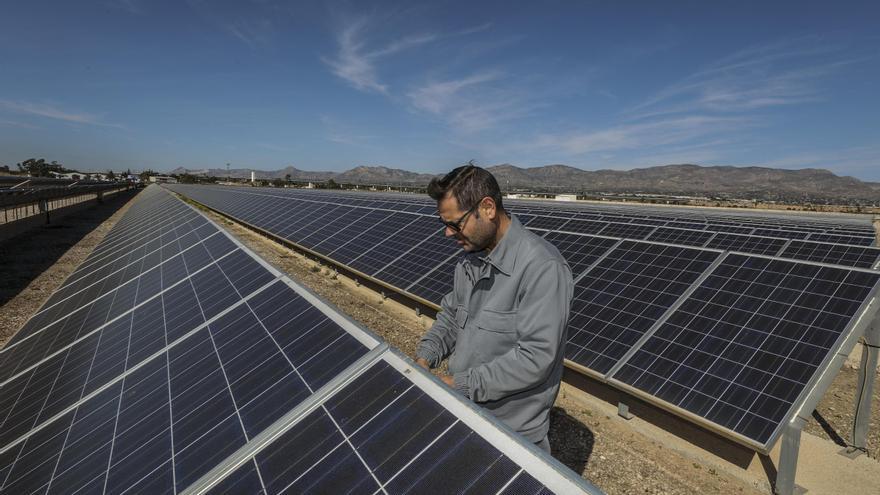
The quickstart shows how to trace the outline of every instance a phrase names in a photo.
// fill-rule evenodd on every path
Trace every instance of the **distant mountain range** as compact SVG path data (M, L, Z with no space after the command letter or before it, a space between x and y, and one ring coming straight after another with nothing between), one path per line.
M623 171L611 170L588 171L560 164L529 168L522 168L508 164L488 167L504 190L517 190L571 192L711 196L797 201L830 199L876 201L880 200L880 183L866 182L847 176L838 176L825 169L786 170L761 167L701 166L688 164L660 166ZM344 172L306 171L291 167L273 171L245 169L232 169L227 173L231 178L249 179L253 170L258 180L284 179L288 173L293 181L325 181L332 179L339 183L348 183L378 185L425 185L435 176L379 166L360 166ZM206 169L198 170L177 168L170 173L226 177L226 169Z

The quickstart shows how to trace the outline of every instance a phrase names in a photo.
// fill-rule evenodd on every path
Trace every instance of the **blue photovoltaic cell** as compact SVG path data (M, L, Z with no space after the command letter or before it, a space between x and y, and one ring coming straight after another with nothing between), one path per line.
M872 247L844 245L794 240L778 255L781 257L814 261L818 262L865 268L872 268L880 258L880 249Z
M758 236L718 233L704 246L709 248L755 254L775 255L785 244L787 240L779 238L771 238Z
M876 244L876 238L873 234L856 236L852 235L831 234L824 234L814 233L809 236L809 240L813 241L864 246L870 246Z
M559 229L564 226L569 219L567 218L560 218L545 216L533 217L526 226L533 229L536 228L540 229L553 230Z
M659 227L646 239L652 241L691 246L704 246L708 240L712 238L714 234L711 232L692 230L668 228L666 227Z
M604 238L586 235L578 235L556 232L546 234L545 238L557 247L571 268L573 277L576 278L602 255L618 242L616 239Z
M720 254L718 252L630 241L624 241L593 268L576 284L569 321L566 359L603 374L608 372L617 362L700 276Z
M423 276L432 268L458 253L460 249L453 240L444 237L439 229L436 234L430 236L423 242L414 247L399 258L374 275L378 279L397 287L405 288Z
M615 223L611 223L599 232L600 235L614 237L632 239L645 239L656 227L652 226Z
M880 274L734 254L730 254L700 285L621 368L613 378L747 438L759 446L767 444L792 412L798 398L838 345L854 317L876 287Z
M267 494L290 493L373 493L379 490L389 493L497 493L506 487L505 493L516 493L517 488L531 489L530 493L541 493L542 486L519 467L385 362L379 362L286 431L254 456L255 464L248 462L213 489L211 493L232 493L230 486L254 482L252 472L257 468Z
M65 416L43 425L40 432L15 446L23 454L7 461L12 473L2 490L55 486L70 491L98 480L101 487L106 481L109 492L119 493L128 489L141 489L153 494L172 491L171 479L176 480L176 489L180 491L363 354L367 349L289 288L279 282L250 301L237 307L121 379L117 378L104 392L82 403ZM24 472L26 462L32 465L37 458L47 465L59 464L59 469ZM76 433L80 420L93 428L96 421L105 426L84 436ZM34 444L52 432L54 441Z
M431 217L419 216L402 228L382 239L377 239L376 245L360 245L363 254L352 260L349 265L353 268L369 275L374 275L381 269L401 256L405 256L408 251L419 242L438 232L438 223L436 219Z

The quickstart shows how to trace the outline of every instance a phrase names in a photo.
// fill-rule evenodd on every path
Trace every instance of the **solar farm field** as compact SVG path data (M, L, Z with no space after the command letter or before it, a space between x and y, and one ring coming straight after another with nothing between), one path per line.
M798 416L809 416L843 360L874 317L879 277L880 250L875 246L873 226L864 219L721 213L710 210L512 202L505 206L524 226L554 242L574 269L576 285L566 356L570 367L759 452L768 452ZM444 241L432 201L415 196L316 191L182 186L171 189L244 224L249 225L413 299L436 306L440 298L451 289L452 268L461 255L452 242Z
M0 352L3 423L0 427L0 474L3 493L387 493L454 491L478 493L600 493L596 488L548 456L521 441L383 342L254 254L201 213L156 185L143 191L91 254Z

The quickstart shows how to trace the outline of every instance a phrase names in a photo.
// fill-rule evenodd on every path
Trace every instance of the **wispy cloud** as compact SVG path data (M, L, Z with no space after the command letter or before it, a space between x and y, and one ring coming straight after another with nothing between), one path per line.
M27 129L38 129L38 127L33 125L21 122L9 120L4 120L0 119L0 125L6 126L17 127Z
M530 143L523 143L524 147L542 149L561 149L571 155L624 150L639 149L688 143L696 139L742 129L746 125L755 125L750 119L735 117L689 116L646 123L622 125L602 130L587 132L577 132L565 135L542 135Z
M338 50L334 57L322 57L322 61L330 67L333 73L358 90L383 94L388 94L389 86L379 79L379 64L383 60L406 51L412 50L443 39L474 34L490 28L492 23L466 28L458 31L445 33L435 32L423 32L399 35L395 39L379 41L375 40L386 33L390 15L381 16L373 15L363 15L345 20L336 34Z
M818 82L824 77L836 74L847 66L865 60L857 58L840 59L842 48L813 37L807 37L750 47L721 58L678 82L661 90L641 103L631 108L626 114L632 120L650 118L669 114L699 112L743 112L770 107L799 104L823 99Z
M103 121L99 116L93 114L81 112L78 113L67 111L51 105L19 101L0 100L0 108L18 113L42 117L69 122L124 129L124 126Z
M355 88L362 91L370 91L386 94L388 89L386 84L380 83L376 65L381 59L395 54L430 42L436 39L436 34L428 33L406 36L388 43L382 46L371 48L368 44L369 31L373 26L373 18L366 16L362 16L346 24L337 34L338 51L335 57L322 59L332 70L335 75L345 80Z
M236 38L253 48L262 45L268 45L270 42L274 33L273 23L267 19L252 19L250 20L237 20L233 22L225 24L225 29Z
M429 83L410 91L407 95L414 109L431 114L441 119L455 132L474 133L494 128L500 123L522 117L543 104L526 89L513 86L505 83L506 76L503 72L495 70L486 70L461 78Z
M207 0L185 0L194 13L203 20L252 48L270 45L276 33L272 15L277 15L274 4L263 2L239 2L225 3L211 2Z

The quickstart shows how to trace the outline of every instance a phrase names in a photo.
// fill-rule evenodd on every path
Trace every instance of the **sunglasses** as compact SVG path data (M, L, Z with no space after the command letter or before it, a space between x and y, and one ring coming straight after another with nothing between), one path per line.
M466 220L469 215L474 212L479 205L478 203L461 216L457 221L444 221L440 216L439 220L444 226L450 229L454 232L459 233L461 232L464 226L463 224Z

